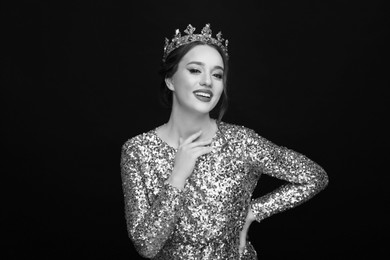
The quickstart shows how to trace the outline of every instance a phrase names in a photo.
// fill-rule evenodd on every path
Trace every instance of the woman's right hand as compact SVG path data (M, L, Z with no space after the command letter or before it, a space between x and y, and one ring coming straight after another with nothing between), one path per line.
M173 170L171 175L168 179L168 183L180 189L183 189L186 179L192 174L197 158L202 155L211 152L213 148L208 146L212 140L196 141L201 135L203 131L200 131L188 137L188 138L183 141L181 137L179 140L179 145L178 150L175 156L175 160Z

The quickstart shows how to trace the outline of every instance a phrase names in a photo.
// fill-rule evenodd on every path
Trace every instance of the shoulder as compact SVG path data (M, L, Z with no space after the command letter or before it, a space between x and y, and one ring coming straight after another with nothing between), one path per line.
M155 131L155 129L153 129L148 131L137 135L131 138L124 142L124 143L122 146L122 151L124 152L128 152L133 151L140 150L144 147L147 147L149 142L153 139Z
M239 135L245 135L249 130L252 130L244 126L230 123L224 122L220 122L219 127L220 130L226 134Z
M270 141L258 133L253 129L240 125L233 124L221 122L220 128L222 132L227 143L233 147L240 147L246 151L257 153L262 152L267 152L274 151L281 147Z
M230 139L238 140L247 142L252 140L253 139L268 141L268 140L261 136L254 130L250 128L240 125L223 122L221 122L220 125L220 129L223 133L225 135Z

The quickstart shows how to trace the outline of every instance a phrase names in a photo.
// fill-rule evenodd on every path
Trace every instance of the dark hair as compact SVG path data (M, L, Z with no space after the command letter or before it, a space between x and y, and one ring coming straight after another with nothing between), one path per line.
M196 41L183 45L174 50L167 56L166 60L162 63L161 68L159 73L162 77L162 81L160 86L161 98L162 103L168 107L172 107L172 92L166 85L165 78L171 78L178 69L178 65L181 60L190 50L196 46L201 45L207 45L212 47L216 49L220 54L223 60L224 65L223 82L224 87L223 92L219 101L216 107L219 107L219 114L217 120L218 124L220 122L227 109L228 105L227 86L228 64L228 58L222 49L218 46L213 44L209 44L199 41Z

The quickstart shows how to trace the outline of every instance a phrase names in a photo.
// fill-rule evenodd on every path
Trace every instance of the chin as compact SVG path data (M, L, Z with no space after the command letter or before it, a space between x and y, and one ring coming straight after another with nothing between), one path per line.
M210 103L199 104L199 103L193 108L200 113L204 114L209 113L212 111L217 104L216 102L208 102Z

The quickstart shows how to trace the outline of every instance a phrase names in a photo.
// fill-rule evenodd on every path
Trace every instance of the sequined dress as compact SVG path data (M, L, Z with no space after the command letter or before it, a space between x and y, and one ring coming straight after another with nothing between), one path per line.
M300 153L278 146L262 137L249 128L221 122L218 130L212 141L213 151L198 158L192 175L187 179L184 190L177 189L166 182L173 168L176 150L159 138L155 129L131 138L122 146L121 173L125 204L125 214L129 236L139 254L146 258L167 260L182 259L225 259L257 259L257 252L248 240L243 254L239 255L239 234L243 227L250 207L258 222L274 214L296 206L312 197L327 185L328 178L324 170L317 164ZM266 174L289 182L269 194L253 199L252 194L262 174Z

